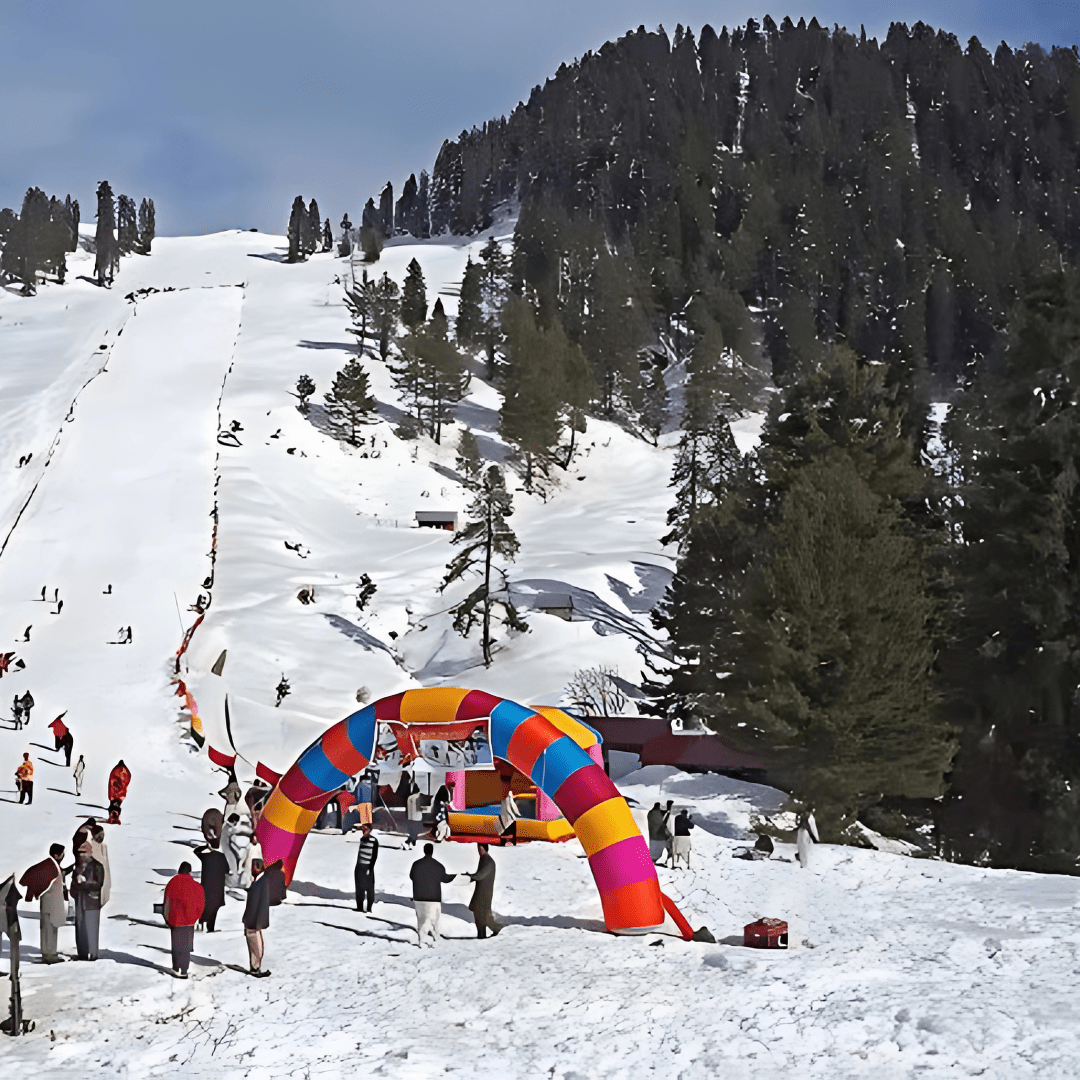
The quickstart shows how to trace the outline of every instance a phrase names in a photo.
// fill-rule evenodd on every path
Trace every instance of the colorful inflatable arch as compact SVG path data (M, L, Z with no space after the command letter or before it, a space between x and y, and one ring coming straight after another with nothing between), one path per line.
M322 807L349 778L365 768L373 756L379 721L408 725L456 724L486 720L492 754L526 775L554 802L572 826L586 853L601 899L606 927L613 932L632 933L658 928L673 905L661 892L654 865L628 806L600 765L574 740L539 712L482 691L442 687L411 690L377 701L333 726L302 753L273 789L255 831L267 865L281 858L287 880L291 880L302 846Z

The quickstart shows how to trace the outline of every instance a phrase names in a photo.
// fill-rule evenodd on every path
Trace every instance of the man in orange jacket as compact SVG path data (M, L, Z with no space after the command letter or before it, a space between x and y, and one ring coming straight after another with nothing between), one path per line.
M34 774L34 768L29 753L24 752L22 763L17 767L15 775L20 793L19 801L20 805L25 802L30 806L33 800Z
M164 917L171 930L172 974L178 978L187 979L195 927L203 913L205 901L203 887L191 877L191 864L185 861L180 864L178 872L166 885L164 897Z

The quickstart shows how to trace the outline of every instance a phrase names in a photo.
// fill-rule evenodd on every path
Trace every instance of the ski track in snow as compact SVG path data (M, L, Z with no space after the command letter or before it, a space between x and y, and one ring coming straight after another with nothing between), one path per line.
M411 686L421 670L522 700L554 704L575 669L604 662L637 683L643 665L633 636L531 612L532 633L503 642L491 670L477 664L477 643L453 635L438 584L452 551L448 535L409 528L415 509L465 508L453 475L455 440L399 442L385 420L369 427L363 448L344 447L298 411L289 391L306 370L324 393L351 346L336 276L348 266L325 255L295 267L280 263L281 238L237 233L156 241L153 257L126 259L111 292L78 280L90 257L77 253L67 287L45 287L33 301L0 292L0 531L11 536L0 562L0 634L28 665L0 681L0 705L30 687L37 702L29 728L0 730L0 873L20 872L70 836L81 815L103 810L107 772L122 755L134 773L122 827L108 829L113 885L98 964L37 965L37 905L23 905L25 1010L38 1031L3 1045L10 1067L44 1076L339 1077L345 1071L400 1079L447 1074L562 1078L987 1077L1073 1078L1080 1070L1074 983L1080 944L1080 882L821 846L810 871L799 870L787 845L768 863L733 859L755 814L778 809L774 790L653 767L619 783L642 807L669 796L698 815L691 870L660 870L661 883L695 925L709 925L720 944L687 944L668 933L621 939L604 933L599 901L578 843L497 850L496 911L507 927L495 940L474 940L465 882L446 885L440 948L419 952L401 838L383 835L374 915L353 910L353 838L313 834L267 936L268 980L256 981L223 966L246 963L238 902L228 900L216 935L198 934L190 981L169 978L168 934L151 908L189 847L222 779L190 743L171 683L172 658L209 568L215 485L220 527L212 603L184 664L213 740L222 739L220 700L228 688L240 752L282 770L323 727L352 711L361 684L380 697ZM656 539L664 530L671 440L659 451L595 420L581 442L583 452L547 503L516 490L514 523L522 546L511 580L563 583L650 633L644 592L673 566ZM390 245L377 266L399 281L414 254L453 316L453 284L476 245ZM45 727L63 709L89 769L78 800ZM763 914L789 919L792 949L771 955L738 946L742 925ZM38 765L34 807L15 806L11 773L27 747ZM477 381L460 415L490 433L499 395ZM369 358L373 389L388 416L399 405L383 365ZM443 844L438 856L456 873L475 866L473 849ZM356 580L367 571L379 589L363 613L354 606ZM223 427L239 421L238 447L217 443L219 397ZM275 710L272 688L284 672L293 693ZM224 678L206 674L223 647L229 649ZM59 587L63 611L36 598ZM176 288L126 303L130 290ZM108 645L130 623L133 645ZM61 952L73 952L73 930L62 929ZM315 587L314 605L295 599L302 587Z

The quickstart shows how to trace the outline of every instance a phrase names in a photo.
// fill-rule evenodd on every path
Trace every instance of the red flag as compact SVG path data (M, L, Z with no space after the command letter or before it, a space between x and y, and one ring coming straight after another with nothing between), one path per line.
M256 775L267 783L273 788L281 778L281 774L274 771L259 761L256 767Z
M211 761L216 765L227 768L231 768L234 764L236 760L236 753L230 755L217 750L208 742L207 747L208 755Z

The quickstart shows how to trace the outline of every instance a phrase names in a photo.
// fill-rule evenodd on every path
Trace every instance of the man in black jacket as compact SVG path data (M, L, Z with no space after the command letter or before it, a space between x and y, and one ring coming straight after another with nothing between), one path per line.
M468 908L473 912L478 938L485 939L489 928L494 937L502 928L494 919L491 908L496 865L489 852L487 843L478 843L479 862L476 871L468 876L476 885Z
M70 886L70 891L75 901L75 927L76 945L79 959L85 961L96 961L98 952L101 903L101 891L105 878L103 865L92 856L90 845L87 841L79 848Z
M269 907L279 905L285 897L285 885L281 859L258 874L247 891L247 901L242 921L248 946L250 973L257 977L266 977L271 973L261 967L264 951L262 931L269 927ZM254 871L259 861L253 860Z
M356 907L358 911L371 912L375 893L375 878L374 869L378 855L379 843L372 833L372 824L366 823L361 826L363 835L360 843L354 873Z
M441 884L453 881L456 875L447 873L445 867L433 857L434 844L428 843L424 845L424 857L413 863L410 872L414 904L417 915L418 945L422 948L427 937L431 948L435 946L438 938L438 928L441 911Z
M217 913L224 904L226 876L228 872L228 861L223 853L207 844L193 849L202 863L200 882L204 891L205 901L202 920L207 932L215 932Z

